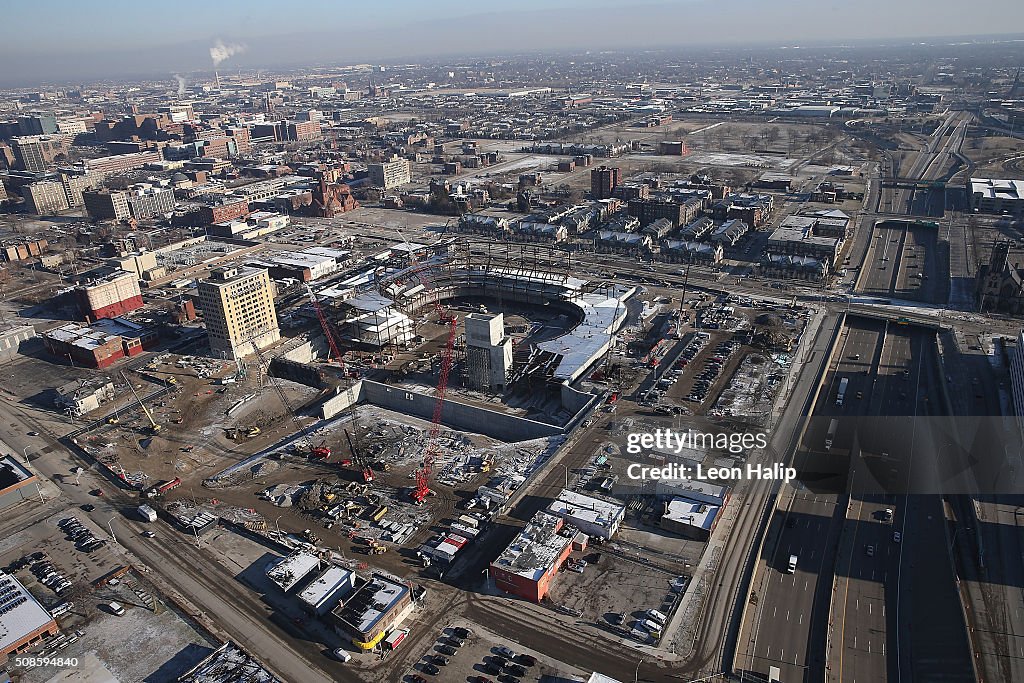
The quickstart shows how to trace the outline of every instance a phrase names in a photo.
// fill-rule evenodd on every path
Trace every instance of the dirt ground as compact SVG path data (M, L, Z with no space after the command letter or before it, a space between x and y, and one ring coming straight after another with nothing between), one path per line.
M620 628L630 632L634 621L643 619L643 613L648 609L655 609L669 616L681 594L685 565L665 562L658 558L657 564L648 562L649 552L631 545L614 542L571 553L573 559L584 559L589 563L580 574L564 568L553 583L549 594L552 601L580 614L580 619L619 634ZM626 614L625 622L621 623L614 617L618 614ZM641 639L639 630L635 639L645 642L646 638Z

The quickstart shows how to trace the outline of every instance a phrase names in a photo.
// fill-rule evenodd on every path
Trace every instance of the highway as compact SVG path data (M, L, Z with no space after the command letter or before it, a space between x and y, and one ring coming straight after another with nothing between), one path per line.
M944 303L948 297L948 270L940 267L938 253L938 229L895 221L881 221L874 226L871 241L857 286L856 292L878 296L886 296L935 304Z

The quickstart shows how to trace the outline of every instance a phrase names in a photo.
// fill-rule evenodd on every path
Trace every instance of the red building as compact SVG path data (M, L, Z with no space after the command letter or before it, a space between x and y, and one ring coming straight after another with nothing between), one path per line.
M143 301L137 275L121 272L77 286L74 290L79 309L84 320L93 321L104 318L111 318L142 308Z
M591 192L592 198L598 200L612 197L614 190L621 182L621 169L617 167L610 167L602 166L591 171Z
M44 345L50 353L59 358L69 360L73 365L98 369L104 369L127 356L136 355L142 351L142 345L140 339L126 340L119 336L100 330L93 330L75 323L66 323L46 332L42 336Z
M249 206L247 201L243 199L236 201L203 206L199 210L199 219L202 224L208 225L241 218L247 217L250 212Z
M547 594L552 580L572 550L572 537L559 533L565 523L562 519L543 511L537 513L500 556L491 563L489 570L497 588L505 592L536 603L541 602Z

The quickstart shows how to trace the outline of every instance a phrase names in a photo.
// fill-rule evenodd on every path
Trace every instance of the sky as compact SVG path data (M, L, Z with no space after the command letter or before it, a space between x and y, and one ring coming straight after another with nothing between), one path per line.
M380 0L355 4L341 0L179 0L173 2L38 0L5 5L0 56L0 82L73 81L143 75L161 75L213 69L209 48L217 43L244 46L244 50L226 59L220 69L382 62L456 54L481 56L529 52L721 45L832 43L859 40L1002 34L1024 31L1024 0L777 0L502 0L497 2L460 0Z

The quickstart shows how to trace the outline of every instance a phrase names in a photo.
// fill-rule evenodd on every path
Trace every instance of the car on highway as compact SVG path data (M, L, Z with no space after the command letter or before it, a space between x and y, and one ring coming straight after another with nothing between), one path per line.
M873 557L875 553L875 546L871 544L867 544L865 548L865 551L868 557Z
M29 431L27 435L32 437L36 437L40 435L40 433L36 431Z
M893 534L892 538L895 543L901 543L902 538L902 534L898 531L894 531Z

